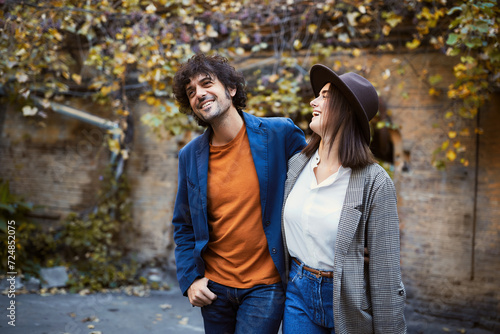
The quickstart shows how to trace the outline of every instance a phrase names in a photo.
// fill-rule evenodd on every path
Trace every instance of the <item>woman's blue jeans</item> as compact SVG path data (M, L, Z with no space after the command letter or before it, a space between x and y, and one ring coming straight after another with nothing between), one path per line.
M287 286L283 326L283 334L300 333L323 333L334 334L333 297L333 278L318 277L314 274L303 269L304 264L299 265L295 261L291 261L288 285Z
M208 287L211 291L217 295L217 298L212 304L202 307L201 310L204 321L205 333L221 334L230 333L245 334L249 333L262 334L277 334L282 320L285 296L282 283L266 285L259 285L246 289L231 288L214 282L209 280Z

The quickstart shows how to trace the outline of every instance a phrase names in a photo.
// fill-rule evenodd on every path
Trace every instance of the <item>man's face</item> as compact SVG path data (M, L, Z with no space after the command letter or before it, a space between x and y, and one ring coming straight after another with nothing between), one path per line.
M213 75L200 74L191 79L191 82L186 85L186 91L192 110L200 119L209 124L211 124L219 118L225 115L229 109L234 108L232 102L232 97L236 94L236 89L226 89L220 81Z

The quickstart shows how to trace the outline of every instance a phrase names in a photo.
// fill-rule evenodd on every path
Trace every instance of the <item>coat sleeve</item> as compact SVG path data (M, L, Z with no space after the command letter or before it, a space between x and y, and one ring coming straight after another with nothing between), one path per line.
M177 277L182 293L187 296L187 290L196 278L201 277L196 268L193 252L195 245L195 236L191 218L190 207L188 197L188 191L185 160L182 149L179 153L178 180L178 188L174 208L172 223L174 227L175 255L177 270Z
M376 178L372 190L370 213L368 220L367 246L370 254L369 269L369 277L374 329L374 333L406 333L406 328L404 313L404 308L406 293L402 282L400 264L400 240L396 193L393 182L386 173L379 173Z
M287 128L286 141L286 147L287 155L286 159L287 161L293 156L304 148L306 144L305 137L303 131L299 127L295 125L291 119L286 119L288 124Z

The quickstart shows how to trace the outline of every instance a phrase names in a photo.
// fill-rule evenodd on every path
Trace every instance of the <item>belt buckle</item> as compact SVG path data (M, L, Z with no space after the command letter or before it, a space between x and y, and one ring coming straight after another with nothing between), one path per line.
M315 274L316 278L318 278L322 277L322 271L317 271L319 272Z

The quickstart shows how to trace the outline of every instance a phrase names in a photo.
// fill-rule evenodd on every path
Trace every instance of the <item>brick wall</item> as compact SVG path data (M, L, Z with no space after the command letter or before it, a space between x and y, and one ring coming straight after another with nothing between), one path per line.
M79 121L52 112L46 122L41 118L24 118L18 110L19 106L10 105L4 106L1 111L4 114L0 140L0 177L9 180L11 191L40 206L37 211L42 221L48 224L57 223L59 218L64 218L69 212L79 212L92 206L95 201L95 191L99 186L99 178L109 159L108 151L103 147L104 134L100 129L84 124Z
M398 194L398 203L401 225L401 259L404 281L408 291L408 304L418 312L468 320L490 328L498 328L500 321L500 281L497 276L500 271L500 146L498 106L500 102L498 95L481 112L479 122L484 131L477 142L474 133L475 121L443 118L449 102L445 97L447 87L454 79L448 65L450 58L438 54L422 55L372 55L355 58L340 55L334 59L365 69L365 74L370 80L383 72L391 74L386 79L375 83L392 121L401 127L391 135L396 138L394 179ZM44 205L47 212L63 216L69 212L82 210L92 205L102 169L110 158L102 145L102 131L79 121L52 113L41 128L11 108L0 111L4 113L0 133L0 176L10 180L13 191L38 204ZM140 123L140 117L148 108L138 104L134 109L134 138L126 172L132 187L133 215L138 233L130 237L130 248L138 252L139 260L146 262L155 260L173 267L173 248L171 218L177 183L177 153L187 137L160 140L145 126ZM437 171L431 164L432 153L447 137L449 121L469 127L472 135L456 137L468 147L464 155L470 162L468 168L456 163L448 164L444 171ZM440 97L429 97L427 81L422 79L423 71L442 74L444 80L437 86L443 90ZM105 116L107 111L100 111L89 105L79 105L75 106Z
M141 123L140 118L148 110L148 106L139 105L134 108L138 112L134 113L134 138L132 146L132 152L128 162L127 175L131 183L134 214L134 220L137 225L139 235L134 238L132 249L138 252L139 260L144 261L158 260L164 265L166 260L171 266L175 266L173 258L173 227L171 222L177 187L177 156L180 146L179 142L184 140L184 136L167 139L161 139L146 126Z

